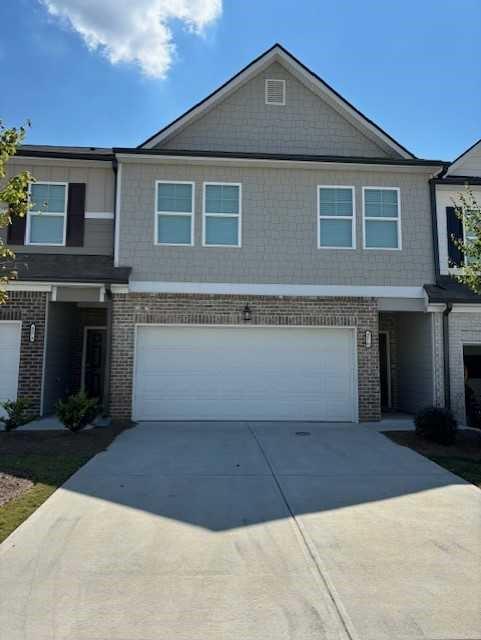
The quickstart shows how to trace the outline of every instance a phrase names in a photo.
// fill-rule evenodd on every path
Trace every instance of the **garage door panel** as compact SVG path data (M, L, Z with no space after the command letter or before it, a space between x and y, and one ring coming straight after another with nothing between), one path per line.
M332 329L291 329L248 327L192 327L142 326L137 329L134 405L134 418L139 419L206 419L233 420L246 419L355 420L355 389L354 340L353 331Z
M0 351L1 355L0 378L0 402L17 399L18 379L19 367L21 327L20 323L14 322L6 322L0 321ZM0 407L0 415L4 415L5 412Z

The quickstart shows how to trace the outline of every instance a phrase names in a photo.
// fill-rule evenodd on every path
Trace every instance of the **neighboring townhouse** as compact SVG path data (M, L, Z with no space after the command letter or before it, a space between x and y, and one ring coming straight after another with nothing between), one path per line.
M466 259L457 246L454 238L466 239L464 224L457 214L455 209L461 205L460 195L469 187L475 198L477 203L481 205L481 139L462 154L440 175L431 181L435 206L435 221L434 228L437 236L436 271L436 284L426 287L429 302L432 306L436 305L443 310L444 321L446 387L446 402L453 410L456 416L462 423L470 422L481 398L481 297L456 281L455 274L462 269Z
M102 393L114 418L157 419L279 420L286 419L338 421L379 420L382 411L414 412L427 405L444 405L443 323L444 305L431 297L429 286L437 284L430 181L449 167L445 162L418 159L279 45L275 45L201 102L138 147L106 150L23 148L14 168L28 165L47 191L34 196L50 202L54 218L62 195L52 183L65 183L62 238L58 226L32 211L24 231L12 228L17 254L26 261L18 281L11 285L11 300L0 312L6 321L22 321L22 337L11 327L3 330L14 363L20 353L19 395L33 393L43 413L50 411L55 398L95 377L103 380ZM73 219L83 219L83 231L74 230L77 246L68 243L70 185L87 184L84 216L80 205L70 206ZM34 382L27 371L33 361L38 370ZM14 366L9 379L12 391L16 383ZM45 270L35 279L36 260ZM34 342L30 342L32 323L36 326Z
M32 207L26 219L16 218L8 230L8 244L16 254L15 268L19 276L8 288L8 304L0 306L0 347L4 363L0 372L0 400L9 399L19 396L31 398L33 413L46 414L53 412L56 400L82 387L106 403L108 399L108 368L110 333L109 290L113 283L128 283L129 269L113 267L113 249L115 165L111 150L24 146L10 162L8 168L13 173L28 169L37 180L30 186Z

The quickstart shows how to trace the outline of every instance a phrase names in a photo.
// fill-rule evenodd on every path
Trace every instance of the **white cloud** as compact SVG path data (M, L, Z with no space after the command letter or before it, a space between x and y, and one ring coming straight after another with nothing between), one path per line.
M219 18L222 12L222 0L40 0L50 14L67 22L73 29L79 33L91 50L100 50L112 64L124 62L137 64L148 77L164 78L170 68L175 50L170 22L174 20L180 20L188 30L201 36L205 28Z

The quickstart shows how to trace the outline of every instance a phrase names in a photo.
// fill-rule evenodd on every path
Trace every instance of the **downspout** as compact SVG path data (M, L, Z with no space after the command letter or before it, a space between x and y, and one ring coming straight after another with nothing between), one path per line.
M443 349L444 371L444 383L445 405L446 409L451 409L451 396L450 373L449 337L449 316L452 310L452 303L448 302L444 311L443 312Z
M114 208L113 206L114 212L113 235L113 247L115 252L115 237L117 222L117 211L118 207L117 198L118 176L118 159L114 156L112 160L112 168L114 175L114 191L113 198Z

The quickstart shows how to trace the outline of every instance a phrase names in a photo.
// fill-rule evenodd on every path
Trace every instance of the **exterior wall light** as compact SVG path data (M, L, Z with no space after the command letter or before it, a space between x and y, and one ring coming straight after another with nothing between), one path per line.
M372 344L372 332L369 330L368 329L365 333L365 344L366 348L371 348Z
M252 318L252 312L249 305L247 304L246 304L243 310L243 318L245 322L250 322Z
M36 331L36 327L35 323L30 324L29 341L32 343L36 342L35 341Z

